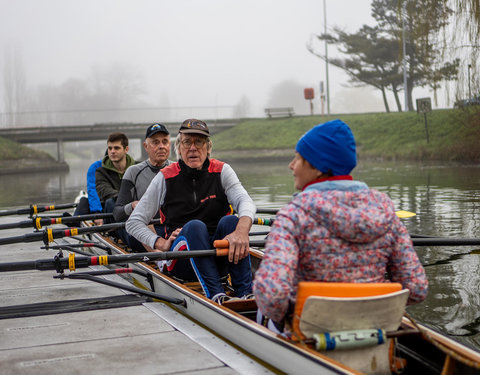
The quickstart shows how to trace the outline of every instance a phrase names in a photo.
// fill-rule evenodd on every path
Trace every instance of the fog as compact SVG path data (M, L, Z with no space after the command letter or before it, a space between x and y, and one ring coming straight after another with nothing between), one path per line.
M304 99L303 88L311 87L315 89L314 113L321 113L319 91L320 81L325 81L325 63L306 49L313 35L324 32L323 0L205 0L201 1L189 0L0 0L0 111L2 115L0 126L31 126L39 123L60 125L116 121L131 122L180 121L191 116L207 119L235 117L264 117L264 107L294 106L296 114L310 114L310 104ZM349 88L347 75L331 65L329 71L330 113L385 111L379 95L370 88ZM370 0L326 0L327 27L339 26L350 32L356 31L363 24L372 24L370 13ZM14 105L7 103L6 88L15 76L18 94L22 99ZM338 54L334 46L329 46L329 57Z

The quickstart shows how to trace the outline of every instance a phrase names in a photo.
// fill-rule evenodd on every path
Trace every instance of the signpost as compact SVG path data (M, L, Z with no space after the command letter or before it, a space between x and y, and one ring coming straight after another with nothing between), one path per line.
M430 98L418 98L420 99L416 99L417 111L417 113L423 113L424 115L424 120L425 128L427 143L429 143L429 134L428 130L427 113L432 111L431 100Z
M314 89L312 88L305 88L304 91L304 97L305 99L310 101L310 114L313 115L313 105L312 101L314 98Z

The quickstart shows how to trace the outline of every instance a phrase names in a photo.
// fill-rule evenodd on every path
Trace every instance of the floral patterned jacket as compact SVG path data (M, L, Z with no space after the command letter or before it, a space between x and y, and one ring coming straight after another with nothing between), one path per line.
M387 195L373 189L369 189L365 183L354 181L341 180L319 182L308 186L289 203L278 212L267 241L264 258L255 275L253 289L259 310L274 321L280 322L286 315L289 305L295 302L298 281L359 282L398 282L410 290L409 304L423 301L427 294L428 284L424 270L413 247L408 231L396 215L393 203Z

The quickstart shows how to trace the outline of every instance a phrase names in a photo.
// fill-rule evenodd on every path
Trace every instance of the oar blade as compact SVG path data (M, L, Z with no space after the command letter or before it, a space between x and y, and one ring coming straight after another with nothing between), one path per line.
M398 210L400 211L396 211L396 215L400 218L409 218L417 215L416 214L416 213L403 210Z

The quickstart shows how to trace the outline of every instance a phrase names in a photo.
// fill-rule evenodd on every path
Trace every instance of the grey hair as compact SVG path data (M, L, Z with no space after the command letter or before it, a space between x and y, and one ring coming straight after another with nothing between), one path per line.
M174 146L174 150L178 161L182 159L181 156L180 150L181 134L183 133L179 133L176 138L175 141ZM206 137L207 139L207 157L210 158L213 145L212 141L210 137Z

